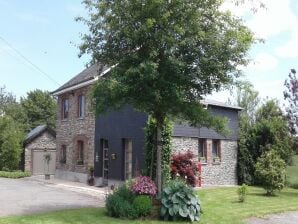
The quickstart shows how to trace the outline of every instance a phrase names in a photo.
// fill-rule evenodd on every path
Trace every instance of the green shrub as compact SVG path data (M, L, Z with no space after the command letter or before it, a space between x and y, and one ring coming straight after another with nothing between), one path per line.
M27 177L31 176L30 172L15 171L9 172L11 171L0 171L0 177L6 178L10 178L14 179Z
M129 187L124 184L125 185L123 185L119 187L115 190L114 194L116 194L122 198L126 201L127 201L132 204L136 196L130 189Z
M139 196L138 196L134 199L133 204L134 209L136 210L139 217L144 216L150 215L152 207L152 202L150 197L145 195L141 195Z
M237 190L237 191L239 198L239 202L245 202L248 191L248 186L246 184L242 184Z
M114 193L109 195L106 200L106 208L109 216L117 218L123 218L134 219L138 217L137 211L134 208L132 204L127 201L117 194Z
M201 212L201 208L199 199L197 198L193 188L189 187L186 183L180 180L172 180L166 185L161 194L161 204L162 202L161 211L161 217L165 220L174 220L172 221L183 220L198 221Z
M116 189L113 193L108 196L106 200L106 207L108 215L112 217L119 218L123 218L134 219L138 217L138 213L136 209L134 208L133 203L136 196L125 184Z
M285 169L286 165L284 161L279 157L275 151L271 150L271 151L266 152L257 160L256 167L256 176L261 184L267 192L267 195L273 195L275 190L282 190L285 184Z

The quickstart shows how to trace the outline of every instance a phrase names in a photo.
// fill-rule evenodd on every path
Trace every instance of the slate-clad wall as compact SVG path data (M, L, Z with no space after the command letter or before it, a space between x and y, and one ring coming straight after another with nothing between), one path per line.
M139 170L143 167L144 155L144 128L146 124L148 116L146 114L135 111L131 106L125 106L124 108L118 111L111 111L104 114L98 116L96 120L95 135L95 177L102 177L102 150L100 140L104 139L108 140L109 148L109 179L120 180L124 180L124 154L123 139L132 139L132 152L133 156L132 160L133 166L132 171ZM111 154L116 154L116 159L114 160L111 159Z
M228 119L228 127L230 132L228 136L224 136L220 135L214 131L214 130L203 127L204 128L199 128L191 127L187 125L178 124L174 125L173 134L173 136L180 137L178 136L191 137L209 138L212 139L224 139L237 141L238 137L238 112L239 111L228 108L209 106L210 114L211 112L214 116L218 116L225 117Z

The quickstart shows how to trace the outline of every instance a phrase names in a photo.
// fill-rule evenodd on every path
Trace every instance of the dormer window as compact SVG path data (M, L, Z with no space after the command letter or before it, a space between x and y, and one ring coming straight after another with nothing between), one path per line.
M78 98L78 116L79 118L83 118L85 115L85 97L84 95L80 95Z
M67 119L69 116L69 99L65 98L67 99L63 99L62 102L62 119Z

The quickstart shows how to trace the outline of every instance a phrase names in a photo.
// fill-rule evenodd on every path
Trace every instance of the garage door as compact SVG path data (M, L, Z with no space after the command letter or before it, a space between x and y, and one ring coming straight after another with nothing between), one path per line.
M56 164L56 150L46 150L48 151L42 150L33 150L33 161L32 165L33 171L33 175L48 174L55 174ZM51 155L51 159L48 166L44 158L47 153L50 153Z

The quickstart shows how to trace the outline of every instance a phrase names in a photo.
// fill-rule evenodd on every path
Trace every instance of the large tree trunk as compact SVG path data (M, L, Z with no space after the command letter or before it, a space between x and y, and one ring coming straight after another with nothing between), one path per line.
M156 166L156 176L158 192L161 193L162 187L162 172L161 167L162 149L162 140L161 136L162 130L162 124L160 124L157 120L157 130L156 147L157 151L156 153L157 157Z

